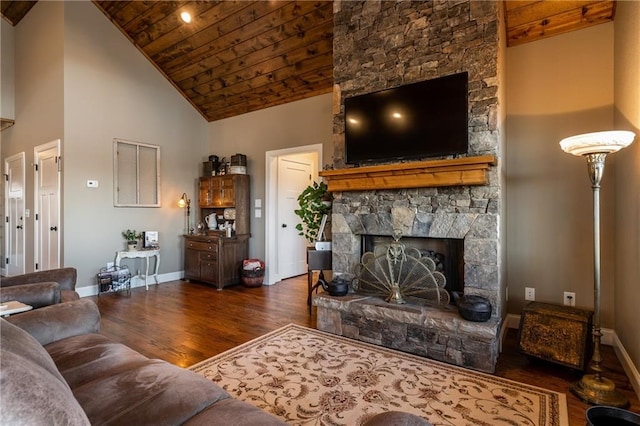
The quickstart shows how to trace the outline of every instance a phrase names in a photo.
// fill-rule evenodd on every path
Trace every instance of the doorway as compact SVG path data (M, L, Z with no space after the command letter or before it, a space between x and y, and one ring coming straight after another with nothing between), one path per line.
M60 205L61 170L60 155L60 139L34 148L34 231L34 270L41 270L60 268L60 244L61 238Z
M6 219L5 238L5 275L10 276L17 275L25 273L25 183L26 176L25 171L25 153L23 152L6 158L4 163L5 177L5 215Z
M322 144L316 144L293 148L266 152L265 237L266 283L273 284L286 278L306 273L306 252L307 242L294 227L300 220L293 212L297 207L297 197L301 191L314 181L317 181L322 157Z

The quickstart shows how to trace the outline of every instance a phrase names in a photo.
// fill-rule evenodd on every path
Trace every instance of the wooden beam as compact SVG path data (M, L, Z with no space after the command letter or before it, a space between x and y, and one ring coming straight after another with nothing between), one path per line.
M348 168L336 170L327 170L319 172L320 176L324 178L331 192L372 190L377 189L393 189L452 186L481 185L488 184L488 168L497 164L496 156L489 155L452 159L437 160L374 166Z

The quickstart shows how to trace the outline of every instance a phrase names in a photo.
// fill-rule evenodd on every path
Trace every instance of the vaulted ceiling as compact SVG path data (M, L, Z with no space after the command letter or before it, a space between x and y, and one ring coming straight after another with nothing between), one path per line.
M333 85L333 1L109 1L93 0L95 4L107 17L209 122L330 92ZM508 47L613 20L615 9L615 0L554 1L550 0L507 0L504 5ZM2 16L15 26L28 12L36 1L3 1L1 5ZM186 24L179 15L188 11L193 19Z

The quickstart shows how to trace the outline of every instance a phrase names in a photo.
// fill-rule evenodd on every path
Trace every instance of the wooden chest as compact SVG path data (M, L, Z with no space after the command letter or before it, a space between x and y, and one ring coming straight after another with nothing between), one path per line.
M592 311L566 306L537 302L531 302L523 309L520 320L518 343L519 350L525 354L545 360L584 371L590 360L592 352Z

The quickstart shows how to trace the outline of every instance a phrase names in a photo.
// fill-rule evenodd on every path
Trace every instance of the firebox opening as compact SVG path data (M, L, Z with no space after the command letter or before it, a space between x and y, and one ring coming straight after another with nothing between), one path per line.
M399 240L407 248L413 248L419 250L422 256L427 256L433 259L436 264L436 270L444 274L446 279L446 284L445 289L450 293L453 291L463 292L464 286L464 239L442 238L403 237ZM391 236L371 235L362 235L362 250L361 257L366 252L373 252L376 247L383 246L385 247L394 241Z

